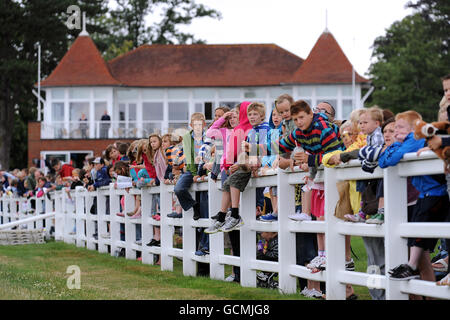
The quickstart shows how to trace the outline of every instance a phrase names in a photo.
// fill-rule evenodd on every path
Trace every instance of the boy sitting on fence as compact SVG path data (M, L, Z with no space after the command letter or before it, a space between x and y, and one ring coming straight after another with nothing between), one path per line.
M280 153L291 153L299 143L306 152L299 152L294 155L295 161L301 164L305 164L310 168L316 168L321 165L323 154L337 150L343 150L343 145L338 131L336 126L329 122L327 116L321 113L313 113L309 105L303 100L295 101L291 108L291 115L297 127L289 136L284 138L279 141ZM319 220L324 220L324 201L323 190L312 190L311 210L312 214ZM324 234L317 234L319 255L311 261L307 268L313 269L324 269L326 264ZM280 168L286 168L294 165L294 160L280 157Z
M413 176L412 183L419 192L419 198L413 209L412 215L409 222L438 222L445 221L449 207L449 199L446 188L444 175L426 175L422 176ZM422 119L421 115L414 111L407 111L396 115L395 124L394 135L397 142L386 148L379 158L378 163L381 168L397 165L406 153L415 152L424 147L426 143L424 139L414 140L414 125L416 121ZM434 281L435 277L430 260L430 252L434 251L438 239L418 238L408 238L408 245L410 252L410 257L408 263L400 265L390 270L389 273L392 280L406 280L420 277L423 280Z

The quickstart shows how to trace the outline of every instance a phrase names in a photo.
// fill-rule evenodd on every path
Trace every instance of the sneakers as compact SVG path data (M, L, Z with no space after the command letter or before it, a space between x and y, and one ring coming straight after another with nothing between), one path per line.
M195 254L195 255L200 256L204 256L208 254L209 254L209 249L207 248L203 248L201 249L196 251Z
M142 240L137 240L134 242L136 245L140 245L138 246L142 245Z
M382 213L377 213L369 219L366 220L366 223L369 224L379 224L379 225L384 223L384 214Z
M239 229L244 223L241 217L237 218L230 216L225 220L225 224L224 225L221 229L221 231L226 232L228 232Z
M345 262L345 270L348 271L355 271L355 267L354 260L351 258L350 260Z
M316 269L325 270L326 264L326 257L320 256L316 256L306 267L309 269Z
M233 274L229 275L227 278L226 277L224 281L228 282L232 282L235 281L235 276Z
M124 214L121 212L117 213L116 215L120 217L124 217Z
M263 215L259 217L259 220L262 221L268 222L277 221L278 219L277 215L273 215L272 213L268 213L270 214Z
M311 216L305 213L301 213L297 212L294 214L287 217L289 218L296 221L310 221L312 220Z
M359 214L347 214L343 217L348 221L353 222L364 222L366 221L365 216L365 214L361 212L357 213Z
M135 213L133 210L132 212L128 212L127 215L127 216L131 217L131 216L135 215Z
M131 219L137 219L141 218L141 213L138 213L134 214L134 215L129 218Z
M182 213L178 214L180 213L173 212L169 214L168 213L167 217L172 218L182 218Z
M323 295L322 292L319 291L313 288L313 289L310 290L308 297L320 299L323 299Z
M311 291L311 290L306 287L304 287L304 289L299 293L304 296L309 297L309 295Z
M418 278L420 278L420 274L418 268L417 270L413 270L408 264L402 264L392 269L388 272L390 275L390 279L393 280L397 281L408 280Z
M160 246L160 240L157 240L153 239L146 245L149 246Z
M152 216L153 219L157 221L160 221L160 215L158 214L156 214Z
M204 233L209 234L217 233L217 232L221 231L221 228L225 225L225 221L223 222L221 222L217 220L217 221L214 222L213 225L212 225L204 230Z

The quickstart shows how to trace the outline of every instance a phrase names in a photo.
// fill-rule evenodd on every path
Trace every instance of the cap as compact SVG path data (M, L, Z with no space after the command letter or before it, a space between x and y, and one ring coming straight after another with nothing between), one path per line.
M103 158L99 157L96 157L94 161L92 162L95 164L104 164L104 162Z

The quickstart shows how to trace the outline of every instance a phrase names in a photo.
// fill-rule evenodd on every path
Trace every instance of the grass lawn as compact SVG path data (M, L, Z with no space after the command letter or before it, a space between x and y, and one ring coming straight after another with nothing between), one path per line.
M51 241L45 244L35 245L0 246L0 299L33 300L43 299L49 300L59 299L64 300L102 300L169 299L220 300L224 299L261 300L283 300L300 299L310 300L298 294L290 295L282 295L276 290L257 288L243 288L239 284L214 280L204 277L185 277L182 273L182 263L174 258L174 272L161 271L159 266L144 265L139 261L128 260L111 256L60 242ZM352 239L353 249L360 260L355 259L356 271L366 272L366 257L364 247L361 238L356 237ZM78 265L81 271L81 290L67 288L67 280L70 275L65 272L70 265ZM360 299L370 299L367 288L355 287L355 291ZM231 271L231 267L226 266L226 277Z

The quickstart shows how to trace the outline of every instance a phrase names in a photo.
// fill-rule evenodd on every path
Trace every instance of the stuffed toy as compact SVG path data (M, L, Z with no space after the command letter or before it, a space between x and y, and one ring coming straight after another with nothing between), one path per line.
M450 134L450 122L446 121L427 123L421 120L418 120L415 125L415 130L414 135L415 139L419 139L423 138L428 139L432 137L437 134L448 135ZM438 157L445 161L448 167L450 163L450 147L441 147L434 151Z

